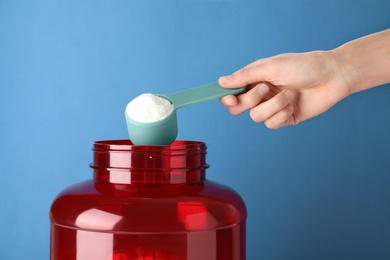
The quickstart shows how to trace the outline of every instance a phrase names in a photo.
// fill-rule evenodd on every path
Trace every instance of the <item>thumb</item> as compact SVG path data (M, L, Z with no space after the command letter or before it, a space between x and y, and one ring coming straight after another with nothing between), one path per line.
M233 73L232 75L220 77L218 81L218 82L222 87L229 88L237 88L247 86L254 83L262 81L267 81L266 76L265 70L264 66L256 65L252 66L247 66Z

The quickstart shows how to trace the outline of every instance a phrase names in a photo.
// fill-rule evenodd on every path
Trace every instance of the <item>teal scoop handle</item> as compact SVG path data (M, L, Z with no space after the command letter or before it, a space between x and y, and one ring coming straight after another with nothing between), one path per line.
M178 109L187 106L207 101L223 97L227 95L234 94L232 95L238 94L244 91L246 87L238 88L223 88L217 83L213 83L197 87L188 89L174 93L166 95L158 95L167 99L174 105L174 109Z

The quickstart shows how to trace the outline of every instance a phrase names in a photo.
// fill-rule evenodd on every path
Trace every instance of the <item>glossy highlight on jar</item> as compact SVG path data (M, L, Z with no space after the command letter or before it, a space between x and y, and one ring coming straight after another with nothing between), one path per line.
M128 140L96 141L93 146L93 162L90 166L93 170L93 178L66 188L55 199L50 210L51 228L51 241L50 260L236 260L245 260L246 216L246 207L241 197L231 188L206 179L206 170L210 167L206 162L206 144L202 142L176 140L171 145L157 146L148 146L134 145Z

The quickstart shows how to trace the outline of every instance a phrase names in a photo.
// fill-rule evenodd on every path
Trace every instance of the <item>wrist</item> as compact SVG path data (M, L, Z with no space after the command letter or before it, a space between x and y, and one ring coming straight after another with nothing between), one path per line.
M345 84L348 93L350 94L388 83L390 82L390 74L388 68L390 68L390 29L382 32L377 33L360 38L347 43L329 52L334 58L339 68L339 73Z
M336 94L337 102L356 92L356 86L360 84L360 78L357 76L358 74L355 68L350 67L348 60L347 54L342 48L339 48L327 51L324 51L328 65L328 70L330 85L333 89L331 91Z

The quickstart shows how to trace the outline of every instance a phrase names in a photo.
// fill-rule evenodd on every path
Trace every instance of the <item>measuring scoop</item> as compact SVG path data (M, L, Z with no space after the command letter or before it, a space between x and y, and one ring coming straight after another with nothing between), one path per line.
M167 95L155 94L158 96L166 99L173 104L173 110L167 117L155 122L139 122L132 119L125 112L126 121L129 135L133 144L140 145L169 145L176 139L178 132L177 115L176 110L183 107L219 98L232 94L238 94L244 91L246 87L230 89L222 88L217 82L181 91Z

